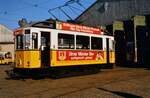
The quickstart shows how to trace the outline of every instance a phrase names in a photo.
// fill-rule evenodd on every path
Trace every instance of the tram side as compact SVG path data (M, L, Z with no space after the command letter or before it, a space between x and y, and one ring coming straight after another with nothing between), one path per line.
M56 33L52 33L53 39L53 40L55 39L56 40L52 42L52 48L55 46L58 48L54 49L51 50L52 59L51 57L51 65L52 67L63 66L68 66L85 65L101 64L114 63L115 61L114 52L113 41L113 37L101 35L88 34L82 33L78 33L62 31L62 32L57 31L53 31Z
M44 68L61 67L77 66L82 65L80 66L89 65L93 66L92 65L96 64L100 66L102 65L100 64L111 64L115 63L114 39L112 36L100 35L72 31L60 30L52 29L42 28L28 27L30 28L25 28L19 31L19 33L16 33L15 37L16 49L16 54L15 63L16 61L15 69L40 69Z

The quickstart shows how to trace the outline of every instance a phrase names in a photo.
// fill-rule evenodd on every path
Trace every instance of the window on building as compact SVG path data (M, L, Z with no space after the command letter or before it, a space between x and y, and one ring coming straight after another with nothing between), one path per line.
M103 47L102 42L102 38L95 37L91 37L91 49L95 49L102 50Z
M74 35L68 34L58 34L58 49L74 49L75 48L74 39Z
M90 44L89 43L90 41L88 36L83 36L77 35L76 38L76 49L90 49Z

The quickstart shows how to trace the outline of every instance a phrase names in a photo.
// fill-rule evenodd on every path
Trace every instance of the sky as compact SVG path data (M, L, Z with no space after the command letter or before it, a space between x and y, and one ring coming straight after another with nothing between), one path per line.
M49 14L48 10L51 9L64 5L68 0L0 0L0 24L4 25L10 29L14 29L18 27L18 21L24 18L29 22L34 21L39 21L51 18L53 18L51 14ZM70 6L66 6L62 8L72 19L74 19L82 13L87 8L95 2L97 0L79 0L79 2L84 6L80 6L80 5L76 3L70 4ZM68 19L70 19L64 15L59 9L56 9L51 11L57 18L64 21Z

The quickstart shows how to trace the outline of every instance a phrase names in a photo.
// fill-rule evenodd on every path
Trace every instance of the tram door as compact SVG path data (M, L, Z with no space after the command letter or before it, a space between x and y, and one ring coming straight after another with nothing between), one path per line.
M109 38L106 38L106 51L107 55L106 56L107 60L107 64L111 63L108 61L110 61L109 59L110 51L109 50L110 46L109 48L110 44L109 46L110 42L109 44Z
M41 32L41 48L40 46L41 50L41 67L49 67L50 65L50 32Z

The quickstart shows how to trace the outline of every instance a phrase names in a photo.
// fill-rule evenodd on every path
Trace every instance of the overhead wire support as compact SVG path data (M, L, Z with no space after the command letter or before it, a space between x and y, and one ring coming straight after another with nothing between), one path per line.
M70 6L68 6L71 11L76 14L77 14L75 10Z
M59 7L59 11L60 9L70 20L74 20L73 19L60 7Z
M53 11L57 9L58 9L66 16L71 20L73 20L72 17L67 14L63 9L63 7L69 6L71 8L82 11L82 10L77 8L73 6L70 6L75 3L76 3L85 9L85 8L79 1L81 0L71 0L67 1L67 2L60 6L58 6L54 8L48 10L48 11L53 17L57 19L57 17L51 12Z
M86 9L83 5L83 3L82 5L79 1L75 3L79 4L78 5L85 9Z
M50 11L52 10L48 10L48 11L52 16L53 17L57 20L59 19Z
M79 0L75 1L77 0L70 0L66 2L65 5L73 4L74 3L78 1Z
M58 6L54 8L49 9L49 11L53 11L54 10L59 9L59 7L63 7L67 5L65 3L64 5Z
M74 9L79 10L82 12L83 10L80 9L71 5L67 5L70 7Z

